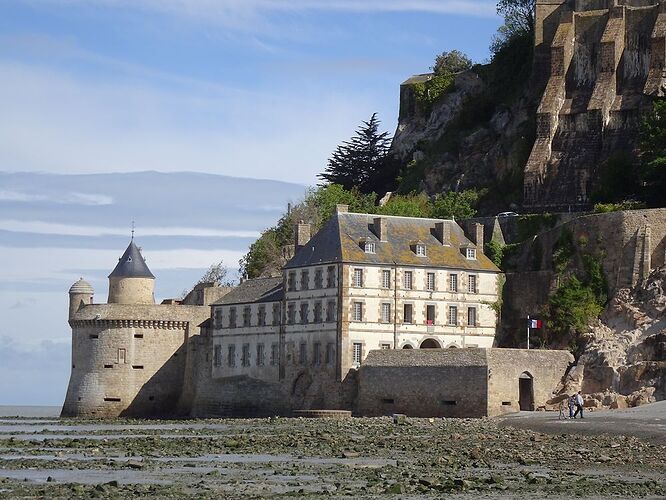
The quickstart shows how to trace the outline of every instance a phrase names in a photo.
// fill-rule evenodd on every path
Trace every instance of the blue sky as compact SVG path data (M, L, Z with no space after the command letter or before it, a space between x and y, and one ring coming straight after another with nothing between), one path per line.
M61 404L69 372L69 331L66 321L66 289L81 275L94 282L97 302L106 299L106 276L127 244L131 219L137 220L137 238L157 279L157 299L177 295L199 277L208 264L223 259L232 267L263 228L273 225L289 201L296 201L322 170L331 151L376 111L384 129L393 132L397 124L399 84L412 74L427 72L437 52L458 48L479 63L487 59L489 42L499 23L493 1L477 0L1 0L0 6L0 269L0 404ZM259 182L225 177L273 180L277 182ZM172 174L138 174L147 170Z

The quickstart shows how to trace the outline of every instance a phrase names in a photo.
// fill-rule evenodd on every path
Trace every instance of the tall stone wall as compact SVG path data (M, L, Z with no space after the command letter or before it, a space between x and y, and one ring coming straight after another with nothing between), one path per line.
M553 269L553 252L557 249L559 241L565 231L570 233L576 250L573 260L573 266L583 269L582 254L592 255L601 261L611 297L618 289L632 287L649 275L649 271L666 264L666 209L649 209L585 215L572 220L540 234L534 239L523 244L521 253L513 264L520 272L507 272L504 292L505 304L503 321L506 328L514 332L521 338L526 316L538 314L558 284L558 278Z
M650 109L652 101L666 83L665 65L666 53L666 0L538 0L536 9L535 74L546 72L549 76L537 114L537 136L525 170L524 183L524 205L534 210L580 210L588 207L599 164L618 151L631 151L635 146L641 115Z
M161 416L173 414L182 392L187 354L188 338L199 333L197 326L209 315L209 308L201 306L94 304L82 307L70 320L72 328L72 369L66 397L62 412L62 416L85 416L106 417L129 416Z

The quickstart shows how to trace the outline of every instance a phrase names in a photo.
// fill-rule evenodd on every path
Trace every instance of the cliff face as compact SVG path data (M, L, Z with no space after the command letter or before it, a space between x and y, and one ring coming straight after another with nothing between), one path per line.
M470 188L490 188L481 210L487 213L521 206L530 211L558 211L583 210L591 207L591 197L599 181L599 165L622 151L635 155L641 116L651 109L653 98L663 94L666 83L666 0L537 0L535 38L528 40L529 51L518 40L495 55L492 63L458 75L450 89L427 105L423 104L423 85L434 75L417 75L401 85L400 119L391 150L407 166L403 172L401 190L421 189L429 193Z

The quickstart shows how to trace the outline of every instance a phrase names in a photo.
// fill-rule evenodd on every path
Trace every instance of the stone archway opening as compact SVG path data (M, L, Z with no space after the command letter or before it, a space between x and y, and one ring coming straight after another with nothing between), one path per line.
M447 347L450 349L457 349L458 347L457 345L453 344L452 344Z
M441 346L437 340L433 339L426 339L421 343L419 348L422 349L439 349L442 347Z
M405 344L402 348L403 349L413 349L413 346L409 344Z
M534 397L533 376L528 372L523 372L519 378L519 405L521 411L534 411Z

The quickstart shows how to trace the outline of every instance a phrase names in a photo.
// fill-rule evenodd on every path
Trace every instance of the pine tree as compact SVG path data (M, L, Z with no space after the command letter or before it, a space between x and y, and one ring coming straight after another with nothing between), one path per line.
M349 190L355 187L363 193L368 193L386 184L385 175L391 176L393 172L384 172L384 167L390 164L388 154L391 138L388 132L379 133L379 121L375 112L368 121L364 121L351 139L340 144L329 159L325 172L318 177L332 184L338 184Z

